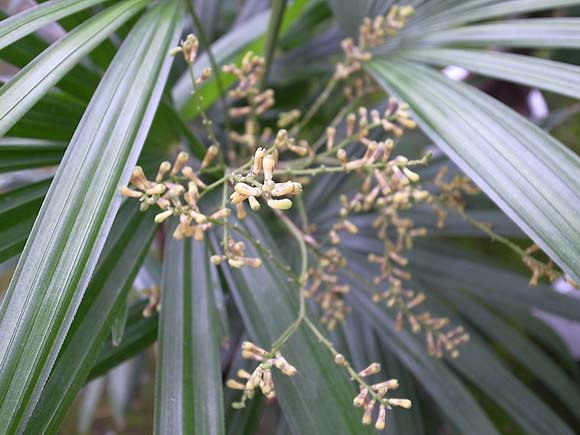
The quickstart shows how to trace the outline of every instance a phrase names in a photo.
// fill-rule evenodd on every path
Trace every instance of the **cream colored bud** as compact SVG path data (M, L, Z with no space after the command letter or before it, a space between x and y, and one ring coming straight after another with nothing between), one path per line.
M342 166L345 167L347 163L347 154L345 150L343 149L339 149L337 152L337 157Z
M223 261L225 258L224 256L214 255L213 254L210 258L210 262L215 265L220 265Z
M198 226L195 226L194 235L195 236L193 236L195 240L200 241L204 240L204 226L200 225L196 225Z
M231 203L234 205L240 204L241 203L247 199L248 199L248 196L243 195L238 193L239 192L234 192L237 194L232 198Z
M344 367L348 366L348 362L347 362L345 357L341 354L337 354L334 360L336 364L342 367Z
M156 224L157 222L158 224L163 222L171 216L172 216L173 212L172 210L168 210L166 211L165 211L156 215L154 219Z
M254 196L250 196L248 199L250 206L253 211L257 211L259 210L261 206L258 200Z
M271 180L273 176L273 172L275 164L275 161L272 155L266 155L263 159L264 180L266 181Z
M326 130L327 141L326 144L327 150L331 150L334 146L335 139L336 135L336 129L333 127L328 127Z
M142 167L138 166L136 166L133 170L131 177L130 182L140 189L143 190L147 189L150 183L147 179L143 171Z
M168 53L169 56L173 57L182 52L183 51L182 47L174 47L170 49Z
M372 422L372 413L374 409L375 401L373 400L366 405L364 414L362 420L362 424L365 425L370 425Z
M124 196L134 198L141 198L143 194L141 192L131 189L126 186L122 186L120 189L120 193Z
M396 120L404 127L410 129L410 130L415 129L417 125L416 122L411 119L403 117L401 117Z
M266 154L266 149L262 147L259 147L255 152L253 165L252 172L254 175L258 175L261 172L263 159Z
M273 209L283 210L287 210L291 208L292 206L292 201L289 199L285 198L285 199L276 200L272 199L268 200L267 205Z
M233 379L228 379L226 383L226 386L231 389L240 390L245 390L246 388L247 387L243 384Z
M379 430L383 430L385 428L386 422L386 407L382 404L379 409L379 413L375 424L375 429Z
M261 267L262 263L262 262L260 258L250 258L244 257L242 260L246 266L252 267L253 268L257 268Z
M355 407L359 407L363 406L365 399L366 398L368 394L368 390L367 388L363 388L358 395L354 398L353 403L353 404Z
M397 379L391 379L374 385L371 387L375 390L393 390L399 387L399 383Z
M241 203L236 204L236 209L237 219L242 220L244 220L247 216L247 215L243 202Z
M389 404L393 406L396 406L401 407L406 409L410 409L412 407L412 403L411 401L407 399L403 399L391 398L392 399L388 399Z
M402 170L403 172L411 182L417 182L420 180L420 176L416 173L412 171L406 167L405 166Z
M379 373L381 369L381 365L378 363L374 362L367 367L363 370L358 373L360 377L364 377L375 374Z
M199 45L199 41L197 39L193 34L189 34L186 39L182 44L182 48L185 61L190 64L194 62L197 55Z
M171 170L171 164L169 161L165 161L161 163L156 177L155 180L158 183L160 183L168 172Z
M209 165L219 153L219 150L217 146L213 145L211 145L207 150L203 159L200 166L202 170L203 169Z
M349 137L353 135L356 122L356 116L354 113L350 113L347 117L346 119L347 123L346 133Z
M166 186L162 184L156 184L155 186L145 191L146 194L151 196L158 195L162 195L166 190Z
M250 379L251 375L250 373L243 369L239 369L237 372L237 376L240 378L245 379Z
M176 158L175 162L172 169L171 170L170 174L172 177L177 175L181 170L188 160L189 158L188 154L184 152L180 152Z
M261 356L266 356L268 352L264 349L249 341L244 341L241 346L242 350L246 350L252 352Z
M288 134L287 130L283 129L280 129L277 134L274 144L274 147L279 147L285 144L288 139Z
M210 217L212 219L222 219L228 216L231 212L232 211L228 208L222 208L213 213Z
M201 84L202 83L210 78L212 73L212 69L210 67L206 67L202 72L199 78L197 78L196 82L197 84Z
M260 192L256 187L253 187L247 184L243 183L239 182L241 183L237 183L234 187L234 190L238 193L245 196L257 196L261 193Z

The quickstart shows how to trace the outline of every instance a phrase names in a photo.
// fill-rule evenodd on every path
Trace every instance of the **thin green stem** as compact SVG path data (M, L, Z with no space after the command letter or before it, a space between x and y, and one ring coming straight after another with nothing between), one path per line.
M298 243L301 256L301 267L298 281L299 287L299 311L296 319L281 335L272 345L271 353L275 354L295 332L299 327L306 316L305 313L305 299L304 286L307 277L308 257L307 247L300 229L285 215L281 213L277 213L278 215L293 235Z
M193 6L192 1L188 0L185 0L189 12L199 33L199 38L207 53L215 78L217 87L220 94L220 101L223 108L224 116L224 122L228 131L231 130L231 124L228 111L226 110L227 106L225 98L225 89L221 77L221 72L213 54L211 47L211 44L203 26Z
M304 128L313 118L320 109L327 101L337 85L339 81L333 77L327 82L327 84L321 93L310 107L306 114L302 118L300 122L294 127L290 130L290 135L294 136Z

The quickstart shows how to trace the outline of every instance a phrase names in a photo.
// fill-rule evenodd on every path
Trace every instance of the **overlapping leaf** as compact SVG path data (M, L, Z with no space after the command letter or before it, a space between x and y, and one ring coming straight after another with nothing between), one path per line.
M140 151L162 92L170 64L167 51L177 38L181 16L181 4L176 1L160 3L142 18L124 43L102 81L64 156L16 270L0 310L0 424L8 432L21 430L36 404L73 320L120 202L118 187L125 183ZM135 6L131 1L122 5Z

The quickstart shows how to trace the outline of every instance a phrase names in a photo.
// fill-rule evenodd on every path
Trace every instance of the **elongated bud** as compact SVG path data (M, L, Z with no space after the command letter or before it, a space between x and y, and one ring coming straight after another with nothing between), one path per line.
M169 210L165 211L156 215L154 219L156 224L157 222L158 224L163 222L173 214L173 212L172 210Z
M166 190L166 186L162 184L156 184L155 186L145 191L146 194L151 196L158 195L162 195Z
M377 384L375 384L371 387L375 390L392 390L398 388L399 384L397 379L391 379Z
M257 175L261 172L263 159L266 154L266 149L261 147L259 147L256 151L254 157L254 159L252 171L253 175Z
M264 181L272 180L274 167L275 166L275 162L274 158L270 155L266 155L263 159Z
M268 200L267 205L273 209L284 210L290 209L292 206L292 201L289 199L285 198L285 199L276 200L272 199Z
M176 158L175 162L172 169L170 173L171 176L176 176L181 170L184 166L188 160L189 158L188 154L184 152L180 152Z
M336 129L333 127L328 127L326 131L327 140L326 144L327 150L331 150L334 146L334 144L336 133Z
M347 136L351 136L354 134L354 130L356 122L356 115L352 113L351 113L346 117L347 125L346 132Z
M214 145L213 145L208 148L200 166L202 170L203 169L209 165L218 154L219 153L219 149Z
M274 188L271 192L272 196L278 197L287 195L300 193L302 190L302 184L295 182L289 181L284 183L276 183Z
M385 428L386 422L386 408L385 406L381 404L379 409L379 413L375 424L375 429L379 430L383 430Z
M258 211L260 208L261 207L259 201L254 196L250 196L248 199L250 206L253 211Z
M241 259L245 265L253 268L257 268L261 267L262 263L261 259L259 258L253 258L243 257L245 258Z
M260 193L258 189L247 184L243 183L239 182L241 183L237 183L234 187L234 190L238 193L245 196L258 196Z
M347 154L345 150L343 149L339 149L337 152L337 157L342 166L345 167L347 163Z
M236 204L236 209L237 219L242 220L244 220L247 216L247 215L243 202L241 203Z
M358 395L354 398L353 403L354 407L362 407L366 398L368 394L368 390L367 388L363 388Z
M393 406L396 406L401 407L406 409L410 409L412 407L412 403L411 401L407 399L403 399L391 398L392 399L388 399L389 404Z
M228 216L231 212L232 211L228 208L222 208L213 213L210 217L212 219L222 219Z
M148 186L150 183L147 179L143 171L142 167L138 166L136 166L133 170L131 177L130 182L137 187L142 190L147 190Z
M161 163L156 177L155 180L158 183L160 183L168 172L171 170L171 164L169 161L165 161Z
M240 390L244 390L246 389L245 385L233 379L228 379L226 383L226 386L231 389Z
M194 62L197 55L198 47L199 47L199 43L197 39L193 34L189 34L186 39L183 43L182 46L184 58L187 63L190 64Z
M144 193L129 188L126 186L122 186L120 189L120 193L124 196L134 198L141 198L143 194Z
M411 182L417 182L420 180L420 176L416 173L412 171L406 167L405 166L402 170L403 172Z
M381 365L375 362L371 364L366 368L358 373L360 377L364 377L375 374L379 373L381 369Z
M372 400L365 407L365 411L362 420L362 424L365 425L370 425L372 422L372 413L374 409L375 402L376 401Z

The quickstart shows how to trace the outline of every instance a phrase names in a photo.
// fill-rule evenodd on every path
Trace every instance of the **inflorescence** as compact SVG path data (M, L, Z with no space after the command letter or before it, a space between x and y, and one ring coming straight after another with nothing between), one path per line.
M287 376L295 376L299 371L282 356L281 349L301 324L305 324L360 388L353 405L363 409L363 424L369 425L378 406L375 429L385 429L386 411L394 407L411 408L410 400L387 397L399 385L396 379L368 384L364 378L379 373L381 365L374 363L358 373L323 335L305 313L305 298L310 298L319 304L322 322L330 332L345 319L350 309L343 298L351 289L347 280L365 282L374 292L372 300L396 311L394 328L399 331L407 324L413 333L424 333L428 353L435 357L458 357L460 345L470 339L461 326L450 326L447 318L434 316L422 307L428 295L412 289L408 254L416 238L425 236L428 229L416 225L405 212L416 206L427 205L434 211L439 229L444 226L451 209L497 240L498 236L488 226L469 217L464 210L464 195L478 194L479 190L464 175L445 182L446 170L442 169L433 181L434 190L422 187L420 175L412 168L429 163L429 154L415 161L393 153L398 141L405 131L416 128L407 104L390 97L384 110L368 109L361 103L378 89L361 66L372 57L372 49L383 44L403 28L415 11L409 6L393 6L387 15L362 21L357 42L349 38L341 42L344 56L324 90L304 115L297 110L279 113L276 124L277 130L260 125L260 117L276 106L274 89L262 89L265 60L249 51L238 65L225 65L221 71L235 76L237 83L227 94L233 105L227 114L244 127L226 132L234 145L223 155L213 124L204 111L197 89L213 75L208 67L196 78L193 67L199 46L196 36L190 35L169 54L181 54L189 69L195 100L211 143L201 161L191 163L187 153L181 151L173 162L162 162L155 176L149 180L141 167L135 167L130 180L131 187L120 188L122 195L139 200L142 212L157 206L155 222L160 223L176 216L178 223L172 235L177 240L189 237L203 241L207 232L218 226L223 228L221 250L210 258L214 265L225 263L234 268L261 267L265 255L280 267L272 253L231 222L231 210L235 209L237 220L246 219L248 208L255 213L265 205L286 224L300 246L302 255L302 271L298 277L288 266L281 267L300 288L300 311L294 323L266 350L249 341L242 344L242 357L259 362L251 374L241 369L237 374L241 380L228 379L227 387L243 391L242 399L233 406L240 408L260 390L268 400L276 396L272 374L274 369ZM282 213L298 202L304 186L315 176L330 173L354 174L358 179L357 187L341 194L339 212L321 237L309 223L301 206L302 229ZM342 242L359 233L356 215L372 215L373 240L378 241L367 259L376 274L368 279L355 274L348 267L348 246ZM312 143L300 137L302 130L331 96L341 82L348 105L335 117L320 138ZM544 264L532 257L536 247L520 252L524 261L533 272L532 286L544 275L552 280L559 276L550 263ZM202 203L205 196L221 186L223 190L221 205L208 212ZM238 231L254 245L260 257L246 257L246 244L232 238L231 231ZM152 289L144 316L159 310L159 289Z

